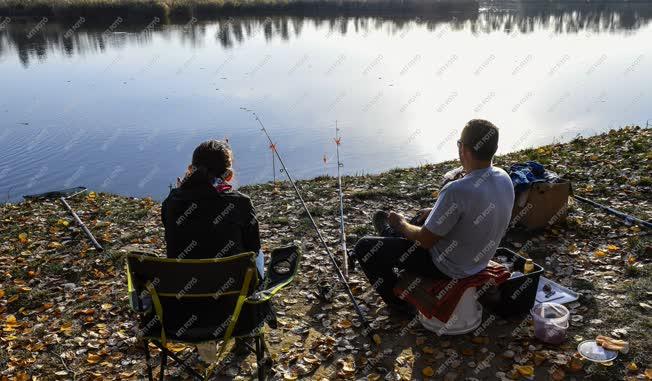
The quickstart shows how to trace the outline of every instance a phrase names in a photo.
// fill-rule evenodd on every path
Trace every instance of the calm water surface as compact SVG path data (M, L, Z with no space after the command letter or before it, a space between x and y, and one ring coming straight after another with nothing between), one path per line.
M170 183L183 173L196 143L209 138L228 138L235 151L238 184L270 181L273 175L270 150L254 119L240 107L255 109L273 135L291 171L300 179L335 172L334 124L337 119L343 136L341 150L345 173L369 173L456 157L455 141L466 120L478 117L490 119L501 128L501 153L603 131L627 124L643 124L652 118L650 88L652 81L652 13L648 5L629 8L507 9L481 8L477 13L405 18L323 18L279 17L235 18L176 25L78 25L49 22L42 25L11 20L0 25L0 199L19 200L22 195L78 185L101 191L163 199Z

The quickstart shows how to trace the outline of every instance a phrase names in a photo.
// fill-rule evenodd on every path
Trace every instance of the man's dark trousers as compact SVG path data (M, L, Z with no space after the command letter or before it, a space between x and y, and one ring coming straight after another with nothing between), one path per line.
M363 237L356 244L351 257L359 263L367 278L374 288L386 303L391 306L402 306L406 303L394 295L393 289L398 280L398 275L394 269L407 272L431 279L451 279L435 266L430 252L420 247L416 242L396 237Z

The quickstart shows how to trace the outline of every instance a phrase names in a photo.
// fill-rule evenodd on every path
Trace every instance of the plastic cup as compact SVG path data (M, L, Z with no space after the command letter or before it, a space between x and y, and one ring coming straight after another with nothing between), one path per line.
M569 322L570 314L567 308L560 304L549 302L536 304L531 310L531 315L534 322L534 329L535 337L546 343L553 344L559 344L566 340L566 333L569 326Z

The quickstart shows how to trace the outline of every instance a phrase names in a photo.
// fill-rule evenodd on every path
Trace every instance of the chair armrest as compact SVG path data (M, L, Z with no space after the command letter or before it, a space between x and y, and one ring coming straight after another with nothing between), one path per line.
M298 270L301 256L301 251L296 245L273 249L271 253L271 258L266 272L264 281L261 286L261 289L249 296L246 300L251 303L260 303L268 300L292 281Z

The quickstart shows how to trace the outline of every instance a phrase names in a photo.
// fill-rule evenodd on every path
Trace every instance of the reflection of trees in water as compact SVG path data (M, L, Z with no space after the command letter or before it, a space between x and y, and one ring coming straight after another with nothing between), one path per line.
M646 25L652 17L652 4L644 2L626 4L615 2L597 0L589 4L585 3L569 1L543 5L539 2L501 1L487 1L488 10L480 14L477 21L471 24L475 27L477 32L487 32L501 30L509 32L516 31L523 33L531 32L535 29L549 29L555 33L568 33L589 32L598 33L613 32L625 30L634 30ZM498 6L492 6L494 2Z
M142 27L132 30L125 28L120 28L120 32L110 32L105 29L90 31L81 29L77 32L70 32L70 27L55 23L48 23L40 29L35 29L35 23L24 23L12 22L4 30L0 31L0 56L6 53L11 46L15 49L22 64L27 66L32 58L44 59L48 51L57 52L62 52L68 56L78 55L82 56L89 53L103 52L108 49L119 49L130 43L145 45L151 41L154 31L146 29Z
M487 33L497 31L528 33L538 29L546 29L553 33L567 33L590 32L596 33L613 32L621 30L637 29L645 24L644 22L639 20L633 25L623 25L623 20L619 15L614 13L606 14L597 14L582 18L580 14L569 13L561 15L558 19L540 18L523 18L513 14L493 14L495 15L484 14L480 15L478 19L470 23L469 28L473 33Z
M334 17L268 16L223 18L208 22L190 22L184 25L163 26L150 30L143 25L119 25L115 33L107 30L107 25L84 25L78 30L70 34L70 26L51 22L36 30L36 23L16 22L6 23L0 31L0 57L14 49L23 65L28 65L31 59L44 59L49 51L59 51L69 56L100 52L109 48L119 49L127 44L148 44L155 37L167 40L176 39L193 46L201 46L209 32L223 48L229 48L255 38L263 38L268 42L276 38L286 41L299 36L306 24L312 24L316 29L325 31L325 36L338 34L343 36L352 31L357 34L379 31L394 35L419 25L434 30L444 24L452 30L469 30L474 33L487 33L497 31L527 33L537 29L547 29L554 33L575 33L584 31L592 33L614 32L637 29L647 24L652 16L652 4L608 5L563 4L552 7L535 6L530 3L512 2L510 6L496 7L491 6L481 12L468 12L433 15L426 17L370 17L366 16Z

